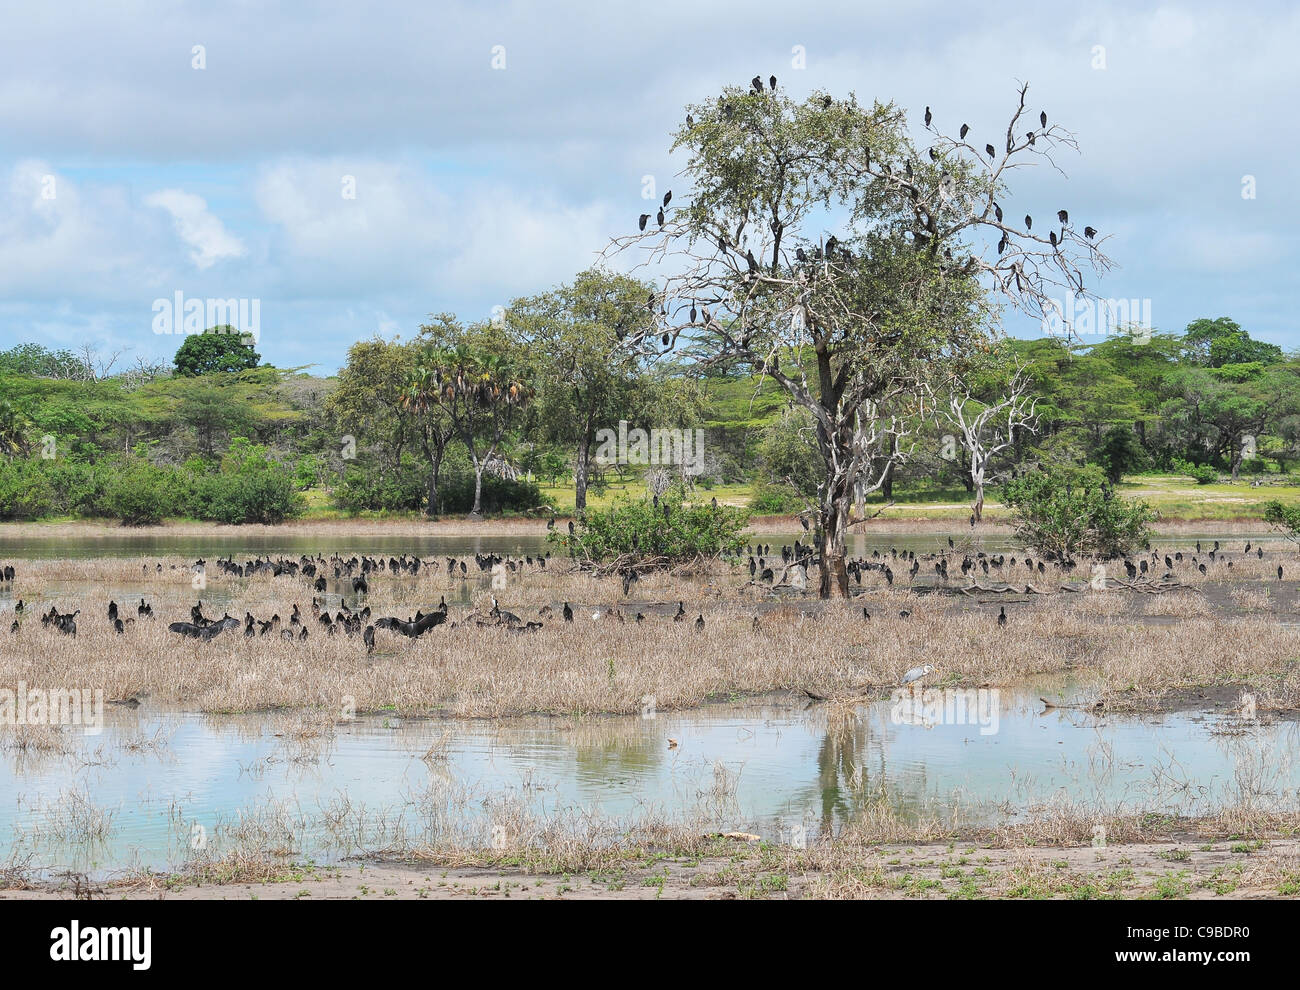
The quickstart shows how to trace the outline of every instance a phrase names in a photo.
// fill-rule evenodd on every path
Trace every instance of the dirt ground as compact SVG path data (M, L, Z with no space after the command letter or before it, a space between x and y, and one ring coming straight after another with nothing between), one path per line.
M269 883L194 884L170 878L99 884L63 880L32 889L0 891L0 900L68 899L265 900L570 899L593 900L694 899L898 899L1219 899L1300 898L1300 839L1208 841L1188 835L1186 841L1094 846L1015 848L985 848L966 842L879 846L834 866L802 864L799 851L740 843L735 856L694 860L653 857L607 869L559 874L529 872L516 867L446 866L425 863L371 862L302 869Z

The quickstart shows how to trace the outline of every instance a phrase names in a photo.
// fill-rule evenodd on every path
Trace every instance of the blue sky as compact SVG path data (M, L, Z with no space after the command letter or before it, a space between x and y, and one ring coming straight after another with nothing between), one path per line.
M84 342L133 358L169 359L179 341L152 333L153 302L174 295L261 300L260 353L273 364L336 370L351 342L375 334L411 336L430 313L449 310L475 320L518 295L538 292L579 272L642 211L642 175L669 189L681 164L666 153L684 105L773 72L793 96L819 89L900 103L916 117L930 104L940 124L995 128L1009 111L1019 82L1030 82L1030 102L1076 133L1083 153L1060 163L1069 177L1029 174L1008 210L1053 214L1063 194L1073 217L1112 236L1106 249L1119 266L1100 286L1105 297L1150 299L1155 328L1176 331L1198 316L1231 315L1257 337L1300 349L1294 317L1300 196L1296 182L1300 9L1295 4L1087 3L1072 6L914 3L887 10L859 3L608 3L92 3L4 4L0 31L0 348L25 340L72 349ZM356 179L356 199L342 197L343 176ZM493 69L493 46L504 46L505 68ZM1254 178L1255 199L1241 196L1245 176ZM1036 329L1013 318L1008 329L1024 335ZM796 45L805 52L805 68L791 66ZM200 44L205 68L192 67Z

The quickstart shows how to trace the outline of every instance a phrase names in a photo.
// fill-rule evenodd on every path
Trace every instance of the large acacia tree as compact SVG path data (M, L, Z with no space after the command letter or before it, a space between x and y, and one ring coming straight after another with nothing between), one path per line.
M1000 300L1043 319L1060 312L1053 293L1090 294L1082 270L1101 271L1109 267L1091 228L1080 233L1057 202L1037 219L1013 220L1004 208L1016 170L1033 163L1055 167L1054 155L1076 145L1070 132L1027 108L1025 87L1002 129L974 129L926 110L914 139L898 106L816 93L800 103L756 81L749 90L729 87L715 100L689 107L672 147L685 151L689 193L665 196L662 213L640 216L636 233L614 240L609 253L642 250L637 263L662 274L656 294L647 301L659 325L629 341L646 352L667 352L682 342L700 361L748 365L776 382L815 419L818 451L826 469L815 508L821 544L820 595L850 595L844 548L854 490L875 491L908 453L907 425L934 369L991 346L988 328Z

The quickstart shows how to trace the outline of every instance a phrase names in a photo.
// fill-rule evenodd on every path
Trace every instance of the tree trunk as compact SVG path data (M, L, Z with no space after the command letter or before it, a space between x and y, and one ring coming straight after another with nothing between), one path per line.
M586 509L587 499L588 475L588 463L590 447L590 436L589 431L584 433L578 447L575 462L575 510L580 511Z
M439 497L439 479L442 451L438 450L433 457L428 486L426 512L427 517L434 517L438 515L440 510Z
M1239 474L1242 458L1242 451L1239 437L1237 441L1233 444L1233 448L1231 460L1231 479L1234 484L1239 480Z
M823 599L829 599L837 594L846 599L851 596L845 556L845 538L848 521L849 495L845 492L835 499L824 504L822 512L821 552L819 559L819 596Z

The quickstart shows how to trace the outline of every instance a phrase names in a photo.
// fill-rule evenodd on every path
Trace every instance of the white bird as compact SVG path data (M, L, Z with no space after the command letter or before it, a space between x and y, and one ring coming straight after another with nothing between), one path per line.
M591 617L593 622L601 620L601 613L598 611L594 612Z
M922 666L913 668L907 671L901 678L900 683L904 685L909 684L922 678L934 672L935 668L931 665L927 663Z

